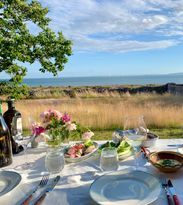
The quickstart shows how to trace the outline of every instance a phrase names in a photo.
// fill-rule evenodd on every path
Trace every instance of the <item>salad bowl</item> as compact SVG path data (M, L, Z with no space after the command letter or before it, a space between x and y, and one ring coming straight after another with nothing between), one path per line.
M69 163L75 163L86 160L87 159L92 156L92 155L98 151L99 146L97 142L92 142L92 144L88 146L86 146L84 142L79 142L75 143L65 147L64 149L64 153L65 161ZM80 153L82 150L82 154ZM77 154L75 153L79 153L79 155ZM73 154L71 153L76 152Z

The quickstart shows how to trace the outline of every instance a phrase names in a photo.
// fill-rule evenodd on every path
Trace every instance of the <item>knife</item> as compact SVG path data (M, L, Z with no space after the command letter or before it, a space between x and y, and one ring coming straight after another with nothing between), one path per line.
M168 186L171 194L172 194L174 202L175 205L181 205L180 201L179 200L177 195L176 194L175 190L171 181L172 180L168 180Z
M178 147L179 148L183 147L183 144L169 144L166 146L171 147Z
M141 151L143 152L145 158L148 159L150 154L150 152L147 148L143 147L141 147Z
M172 205L172 200L170 195L170 191L167 189L168 186L166 178L163 176L161 176L160 181L161 179L161 183L166 195L167 199L168 205Z
M44 199L45 198L47 193L52 191L60 179L60 176L56 176L56 177L53 182L49 185L47 187L39 196L33 204L36 205L40 204Z

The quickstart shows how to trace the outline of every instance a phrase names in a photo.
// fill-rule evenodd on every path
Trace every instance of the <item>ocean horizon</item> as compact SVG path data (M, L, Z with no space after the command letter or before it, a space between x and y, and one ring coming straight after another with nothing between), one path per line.
M38 86L98 86L127 85L137 85L158 84L163 84L170 83L183 84L183 75L182 73L180 74L169 74L153 75L149 75L119 76L101 76L81 77L65 77L45 78L28 78L24 79L24 83L31 87Z

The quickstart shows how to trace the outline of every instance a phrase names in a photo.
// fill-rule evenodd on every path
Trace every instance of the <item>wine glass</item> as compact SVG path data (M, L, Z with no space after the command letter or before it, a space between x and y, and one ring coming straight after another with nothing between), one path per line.
M33 135L29 135L31 136L27 136L23 137L23 135L21 138L17 138L15 141L24 148L23 149L24 152L23 152L25 163L21 165L16 167L16 169L21 169L25 170L31 167L32 165L32 163L28 162L27 153L27 149L30 142L31 144L32 140L36 137Z
M144 141L146 140L147 136L147 128L145 123L144 120L143 116L134 116L130 117L126 117L124 123L124 139L132 146L134 151L135 167L136 171L139 167L138 158L140 155L140 149L143 142Z
M27 153L27 149L29 144L35 139L36 135L31 133L28 136L18 135L15 139L16 142L23 147L23 150L25 163L21 165L16 167L16 169L21 169L25 170L31 167L32 167L32 163L28 162ZM29 116L28 120L30 125L33 125L31 124L35 121L32 119L33 118ZM30 130L29 132L31 132Z

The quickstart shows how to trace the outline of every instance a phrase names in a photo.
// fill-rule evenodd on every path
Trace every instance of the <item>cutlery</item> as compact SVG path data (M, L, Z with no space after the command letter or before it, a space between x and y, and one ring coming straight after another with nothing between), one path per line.
M150 152L147 148L143 147L141 147L141 152L143 152L145 158L148 159L149 157Z
M171 147L178 147L179 148L183 147L183 144L169 144L166 146Z
M169 192L168 187L167 181L165 177L162 177L161 180L162 182L162 186L165 191L167 199L168 205L172 205L172 202L171 197Z
M37 205L41 203L39 202L42 202L46 196L46 194L52 191L60 179L60 176L56 176L56 177L52 183L46 187L46 188L39 196L34 203L34 205Z
M171 194L172 194L174 202L175 205L181 205L180 201L179 200L177 195L176 194L175 190L171 181L172 180L168 180L168 186Z
M32 194L29 195L22 203L22 205L26 205L30 203L29 202L31 199L33 195L39 188L44 187L47 183L49 179L49 175L44 175L41 180L39 184L37 186L32 193Z

